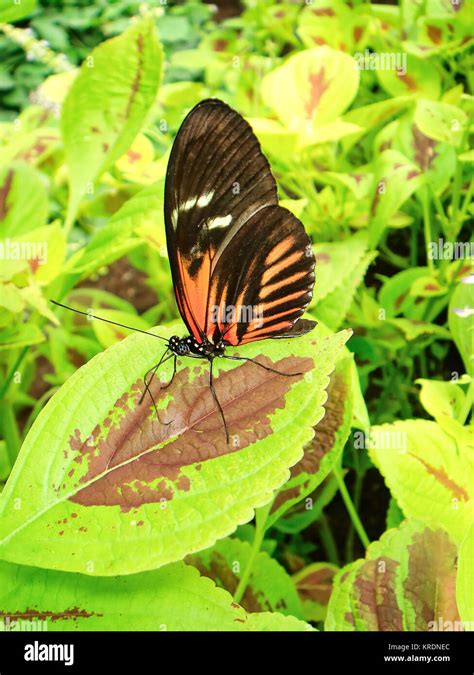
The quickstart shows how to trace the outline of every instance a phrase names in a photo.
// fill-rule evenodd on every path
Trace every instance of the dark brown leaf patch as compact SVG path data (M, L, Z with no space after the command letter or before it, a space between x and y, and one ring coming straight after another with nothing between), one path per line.
M225 589L232 595L234 595L238 585L239 580L238 576L234 573L226 560L219 552L213 552L208 566L204 565L198 556L188 556L187 561L198 569L201 575L211 579L220 587ZM263 592L256 592L252 589L251 580L246 589L239 604L249 612L254 612L273 611L273 609L268 601L264 596Z
M62 612L40 611L30 608L20 611L4 613L5 612L0 612L0 618L2 619L9 618L10 620L21 621L30 621L34 620L39 621L48 621L69 620L86 619L94 616L101 617L104 615L93 612L90 613L85 610L75 607L70 609L66 609Z
M2 185L0 185L0 220L4 220L7 214L9 207L8 203L7 205L8 196L12 186L14 174L13 170L9 170L6 175L5 179Z
M332 589L332 582L337 570L333 567L321 565L313 569L311 567L298 573L298 577L296 581L296 587L302 601L309 600L325 606L328 604Z
M460 485L451 479L447 474L443 467L434 467L418 456L410 452L409 455L419 461L424 466L428 473L434 477L438 481L448 490L451 492L454 498L460 501L469 501L469 495L463 486Z
M178 372L171 386L163 390L156 378L150 388L159 409L159 421L148 398L139 406L144 384L140 380L117 400L113 410L107 413L108 425L97 425L88 438L84 438L79 428L70 439L70 447L76 454L74 461L87 464L87 471L77 483L77 492L70 500L85 506L106 505L118 505L125 511L165 499L171 500L176 490L188 491L191 487L190 478L182 474L182 468L207 461L239 450L271 434L271 415L284 407L286 392L314 366L311 358L288 357L274 363L260 354L258 361L286 373L301 373L291 378L270 372L252 363L247 363L220 374L215 380L215 388L224 411L231 442L227 444L222 420L210 392L207 371L196 377L193 382L189 382L190 371L187 367Z
M457 550L455 544L451 542L448 535L444 531L427 529L423 532L414 534L412 543L408 547L408 574L404 584L404 597L413 607L415 611L416 623L414 630L425 631L429 629L429 622L433 621L437 622L441 619L448 622L459 622L460 618L456 600L456 566Z
M358 597L358 613L364 621L367 630L380 631L403 631L402 611L398 604L395 591L395 579L399 562L386 557L380 557L374 560L367 560L358 572L354 583L355 591Z
M313 116L318 106L323 95L329 86L329 81L325 80L324 69L322 66L319 71L309 75L310 95L305 105L305 109L308 119L312 119Z
M300 461L291 468L290 480L295 478L301 474L314 475L319 471L321 462L325 455L334 447L337 431L341 426L344 415L344 408L347 395L347 389L342 373L335 372L332 376L328 389L328 398L324 405L324 417L315 428L315 436L304 449L304 454ZM272 512L276 511L285 501L297 498L306 487L308 483L304 483L280 492L277 496L272 507Z

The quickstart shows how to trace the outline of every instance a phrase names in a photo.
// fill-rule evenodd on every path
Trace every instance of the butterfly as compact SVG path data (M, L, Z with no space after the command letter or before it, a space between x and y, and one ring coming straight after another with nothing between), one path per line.
M177 307L188 332L184 337L174 336L167 340L167 347L157 364L145 374L142 401L147 391L151 395L150 384L160 366L173 357L173 372L168 387L175 375L179 357L207 359L209 363L209 387L223 421L227 442L229 435L224 413L214 387L213 362L216 357L252 362L268 370L290 377L301 373L281 373L253 359L226 353L227 349L270 338L291 338L303 335L315 327L317 322L301 318L312 297L315 280L315 261L310 240L301 222L288 210L278 204L277 187L268 162L252 129L239 113L218 99L208 99L199 103L188 113L177 134L170 154L165 183L164 212L167 246Z

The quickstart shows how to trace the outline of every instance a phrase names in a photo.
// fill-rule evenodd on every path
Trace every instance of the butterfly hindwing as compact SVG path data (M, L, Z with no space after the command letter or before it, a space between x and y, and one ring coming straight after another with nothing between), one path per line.
M207 336L214 344L221 339L232 345L273 337L295 334L293 327L311 300L314 283L314 270L315 262L309 239L300 221L287 210L279 206L270 206L262 209L252 216L233 238L218 261L212 276L206 331ZM314 326L314 322L307 322L305 332Z

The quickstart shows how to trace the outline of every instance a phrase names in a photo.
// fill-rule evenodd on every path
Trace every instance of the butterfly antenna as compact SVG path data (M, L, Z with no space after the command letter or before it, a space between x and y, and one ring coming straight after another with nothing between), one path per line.
M247 357L241 357L226 355L224 355L223 358L231 360L244 361L250 362L261 367L262 368L270 372L276 373L276 374L288 377L293 377L305 374L303 372L289 373L283 372L265 365L251 358Z
M50 300L51 303L58 306L88 317L89 319L93 318L111 324L134 331L142 333L156 337L167 342L169 341L168 338L163 337L151 332L132 327L127 325L112 321L95 315L89 312L85 312L71 307L53 300Z
M209 386L214 400L217 407L219 411L223 422L226 438L227 445L229 445L229 435L225 417L223 409L220 403L215 390L213 382L213 362L210 358L209 382Z

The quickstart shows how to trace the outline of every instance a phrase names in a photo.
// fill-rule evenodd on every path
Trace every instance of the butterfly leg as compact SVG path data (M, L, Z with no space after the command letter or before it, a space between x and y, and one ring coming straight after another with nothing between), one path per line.
M210 365L209 374L209 386L216 405L220 413L224 426L227 444L229 444L229 435L227 426L224 414L223 409L218 399L217 394L214 387L213 380L213 359L210 358L209 361Z
M167 389L172 383L174 379L176 373L177 363L177 356L174 354L173 370L172 375L168 383L167 384L162 386L161 389Z
M222 357L230 360L245 361L250 362L261 367L270 372L276 373L276 374L284 376L291 377L299 376L304 374L303 372L291 373L286 373L267 366L251 358L226 355Z
M154 376L159 367L173 356L173 354L167 355L168 350L166 350L160 359L159 362L145 373L144 382L145 388L139 401L139 405L143 404L142 403L147 392L148 393L152 401L155 411L157 417L160 423L166 425L170 424L171 422L166 423L162 422L159 416L157 407L153 396L150 389L150 385ZM150 376L147 381L147 377L151 372ZM174 376L174 370L173 375Z

